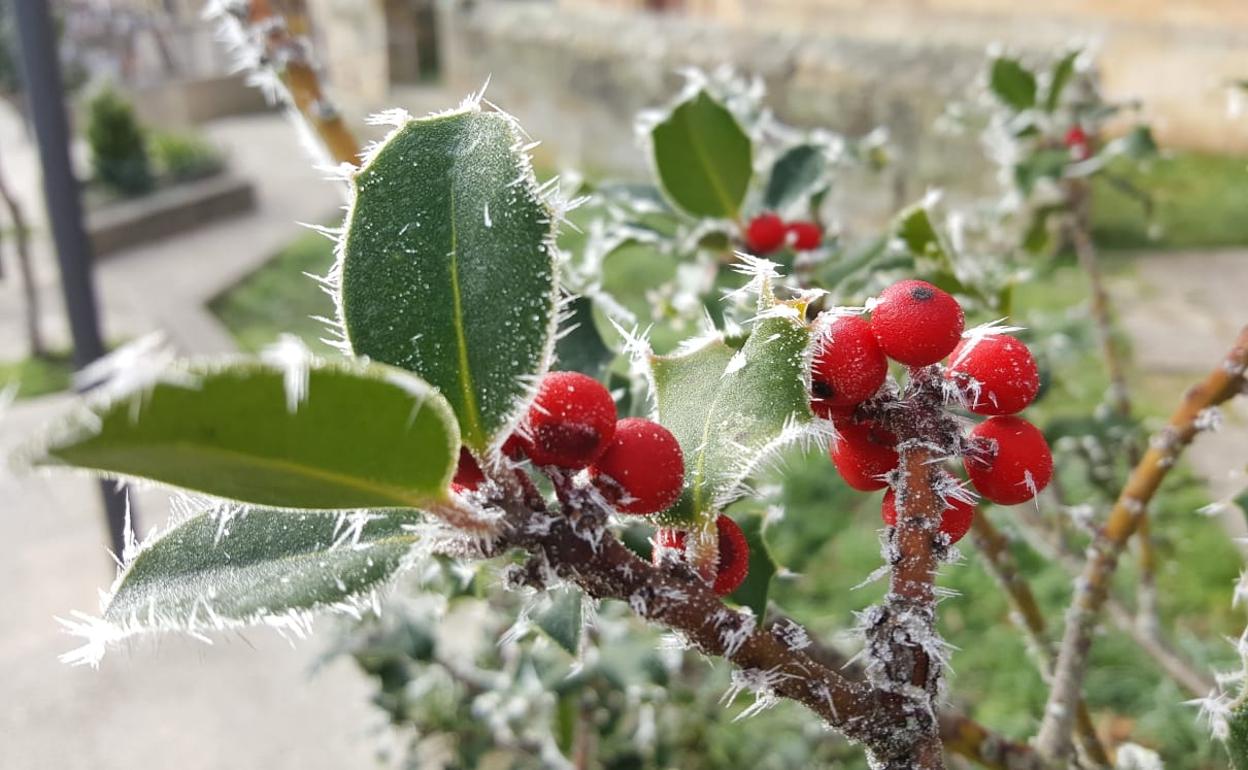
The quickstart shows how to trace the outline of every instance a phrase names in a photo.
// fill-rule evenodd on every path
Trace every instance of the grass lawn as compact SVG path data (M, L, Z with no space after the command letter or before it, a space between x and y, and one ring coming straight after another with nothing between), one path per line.
M333 243L314 231L305 231L260 268L245 278L242 282L211 301L209 306L231 332L244 350L255 352L272 342L283 332L294 333L315 349L326 352L330 349L319 340L325 335L325 326L313 316L333 317L334 309L332 301L307 274L324 275L333 263Z
M18 383L17 398L27 398L65 390L70 387L73 371L73 367L70 354L65 352L55 352L44 358L28 358L17 361L0 362L0 391L6 390L14 382Z
M1187 152L1176 152L1151 162L1137 171L1110 170L1140 189L1151 191L1155 204L1154 221L1157 227L1156 238L1150 238L1148 221L1139 202L1103 178L1095 182L1092 214L1094 236L1104 249L1173 249L1202 248L1248 244L1248 158Z

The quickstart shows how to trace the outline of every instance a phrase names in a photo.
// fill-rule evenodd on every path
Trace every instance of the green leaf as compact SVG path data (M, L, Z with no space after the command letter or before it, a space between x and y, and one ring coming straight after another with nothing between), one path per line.
M1037 87L1036 79L1033 73L1021 64L1016 58L1000 57L994 60L991 66L989 86L993 93L1005 104L1018 111L1031 108L1036 105Z
M64 463L113 475L136 477L246 503L291 509L349 509L375 507L417 507L443 498L457 462L459 439L454 417L443 398L413 375L383 365L314 363L311 359L284 369L254 362L191 365L174 380L163 381L145 392L88 407L90 414L51 437L37 463Z
M198 513L138 548L114 584L101 619L83 623L67 622L72 632L87 638L86 646L65 656L68 662L97 663L108 645L142 633L183 631L197 634L263 623L302 635L307 627L307 612L347 607L394 575L417 539L401 525L415 521L410 514L377 511L352 515L317 512L294 513L255 508L246 513L223 519L220 514Z
M663 190L672 203L690 215L701 217L737 219L748 188L752 172L752 148L750 140L730 111L704 91L700 92L676 107L665 120L654 127L651 134L655 167Z
M922 277L943 290L953 293L973 293L957 278L952 251L937 231L926 207L921 202L903 211L895 222L894 231L915 259L915 266Z
M729 597L737 604L751 608L760 625L765 618L768 596L772 580L777 570L777 565L765 540L765 516L752 512L735 518L743 530L750 550L749 571L741 586Z
M1044 106L1046 112L1053 113L1060 104L1061 95L1073 76L1076 62L1081 52L1077 49L1070 51L1055 63L1053 68L1045 95Z
M341 258L341 315L351 347L358 354L416 372L445 395L458 418L465 445L480 451L500 440L528 399L528 383L546 371L553 345L557 290L551 243L553 215L538 193L517 125L505 114L481 112L474 107L443 115L405 121L353 177L354 201L347 218Z
M1120 154L1135 160L1140 160L1154 157L1158 154L1159 149L1149 127L1145 125L1137 125L1129 132L1111 143L1110 151L1115 154Z
M1029 195L1033 190L1037 182L1044 178L1057 180L1061 178L1071 160L1070 152L1065 149L1044 149L1035 152L1024 158L1015 166L1014 171L1015 182L1024 194Z
M764 197L765 205L769 210L778 211L811 193L822 174L826 165L826 159L822 150L814 145L799 145L791 148L778 158L772 168Z
M579 589L569 587L552 591L550 595L551 604L533 618L536 625L557 644L571 655L577 655L579 651L582 627L582 596Z
M1235 770L1248 770L1248 704L1245 697L1241 696L1227 717L1229 732L1227 740L1227 747L1230 754L1231 764Z
M764 461L785 445L801 437L811 418L805 375L805 354L811 333L795 308L793 316L768 315L759 319L739 352L717 338L689 352L668 356L652 356L650 362L657 396L658 420L673 432L683 449L686 471L685 489L678 504L660 518L664 524L706 522L741 493L744 480Z
M593 301L584 296L573 299L570 304L565 331L556 344L556 359L560 369L581 372L602 381L616 355L607 346L597 328L593 314Z

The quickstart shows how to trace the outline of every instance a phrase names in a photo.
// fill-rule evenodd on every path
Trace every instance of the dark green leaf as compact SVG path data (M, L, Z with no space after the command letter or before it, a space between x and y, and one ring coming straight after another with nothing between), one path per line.
M1035 75L1015 58L1000 57L992 61L989 84L993 93L1005 104L1019 111L1032 108L1036 105L1037 85Z
M1121 154L1133 159L1138 160L1154 157L1158 154L1159 149L1149 127L1145 125L1138 125L1125 135L1113 141L1110 148L1113 153Z
M1046 111L1050 113L1054 112L1060 103L1061 95L1073 76L1077 59L1081 52L1073 49L1057 61L1053 68L1045 96L1044 105Z
M598 330L593 315L593 302L585 297L578 297L570 303L566 331L556 344L556 360L560 369L581 372L602 381L615 357L615 353L607 347Z
M813 145L799 145L789 149L777 159L772 168L764 198L766 208L775 211L781 210L811 193L823 172L826 165L825 156L821 148Z
M417 507L444 497L458 457L459 438L455 420L443 397L412 375L380 364L312 364L302 382L298 365L286 370L255 363L193 366L185 370L186 382L156 384L150 391L90 407L90 418L77 421L50 440L38 462L68 464L113 475L142 478L215 496L265 506L299 509L347 509L377 507Z
M138 634L177 631L200 633L263 623L302 634L307 612L347 605L391 578L417 539L401 527L414 521L410 514L377 511L352 515L306 511L299 513L254 509L227 519L205 513L195 515L138 549L116 581L101 620L82 626L71 623L71 629L88 639L88 645L64 657L71 662L97 663L106 646Z
M575 656L579 652L582 627L582 594L578 588L568 587L550 592L551 604L534 617L535 624L564 650Z
M729 597L739 605L750 607L761 624L765 616L771 581L778 569L765 538L765 519L763 515L751 512L735 518L743 530L750 550L749 571L742 585Z
M673 204L692 216L737 219L748 188L752 172L752 148L750 140L729 110L704 91L677 106L666 119L654 127L651 137L656 171L664 191Z
M937 231L926 207L922 204L918 204L902 212L895 223L894 231L914 257L916 268L922 278L950 293L973 293L957 278L952 251Z
M557 291L552 252L552 214L538 194L517 126L505 115L471 109L405 122L353 177L355 198L346 222L341 269L341 309L347 335L355 353L414 371L442 392L457 415L465 444L480 451L501 437L525 402L528 382L545 371L552 348Z
M1038 181L1044 178L1055 180L1060 179L1071 160L1069 151L1062 149L1039 150L1021 160L1015 167L1014 172L1015 182L1025 195L1030 195Z
M1229 732L1227 742L1227 747L1230 754L1231 763L1235 770L1248 770L1248 698L1242 695L1233 707L1227 717Z

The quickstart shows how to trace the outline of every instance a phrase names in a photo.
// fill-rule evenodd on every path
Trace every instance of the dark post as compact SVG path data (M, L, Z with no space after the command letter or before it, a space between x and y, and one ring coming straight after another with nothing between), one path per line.
M69 137L56 40L47 0L17 0L16 9L24 88L35 130L42 168L46 207L56 249L65 304L73 339L75 368L80 369L104 354L91 269L91 248L85 231L78 184L70 164ZM125 491L111 482L101 481L101 487L112 548L119 558L124 547Z

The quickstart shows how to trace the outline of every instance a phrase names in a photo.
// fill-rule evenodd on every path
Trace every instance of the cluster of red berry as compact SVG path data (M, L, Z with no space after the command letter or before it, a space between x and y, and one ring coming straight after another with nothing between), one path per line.
M897 437L878 422L857 416L858 406L877 394L887 378L889 358L915 369L950 359L942 375L963 395L968 411L990 417L969 431L969 451L963 457L964 470L981 496L1005 506L1025 502L1046 486L1052 475L1052 456L1043 435L1032 424L1014 415L1033 401L1039 389L1039 374L1034 358L1022 341L989 328L964 334L964 313L958 302L947 293L924 281L906 280L887 287L871 308L869 320L861 315L835 315L821 330L811 376L812 407L817 414L832 420L840 436L829 451L832 461L845 482L854 489L873 492L889 486L888 476L898 467ZM969 530L975 506L965 500L950 498L940 528L955 543ZM882 517L887 525L896 522L895 493L891 488L883 500Z
M527 456L535 465L573 471L586 469L594 486L623 514L652 515L670 508L679 498L684 480L683 454L675 437L662 425L644 418L618 419L615 403L607 389L596 380L578 372L550 372L543 380L520 430L505 442L503 452L515 458ZM749 549L741 529L731 518L722 515L717 519L720 567L714 581L714 590L723 596L735 590L744 579L748 568ZM464 448L451 489L461 493L476 489L485 479L475 458ZM663 549L677 549L683 556L688 535L682 530L662 528L655 537L655 562Z
M823 234L822 228L816 222L804 221L785 222L774 213L764 213L756 216L748 223L744 237L747 248L754 254L761 256L775 251L786 245L790 246L797 251L808 251L818 248L822 242Z

